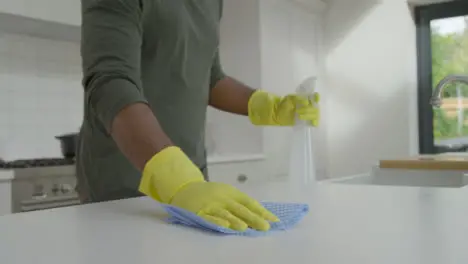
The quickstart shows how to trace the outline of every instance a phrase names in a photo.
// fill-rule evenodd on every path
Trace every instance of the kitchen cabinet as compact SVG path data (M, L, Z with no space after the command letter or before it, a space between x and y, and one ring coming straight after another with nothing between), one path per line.
M74 41L79 40L80 36L81 14L81 2L70 0L45 0L41 1L31 0L0 0L0 31L5 31L13 33L21 33L55 39ZM293 2L305 8L317 10L325 8L325 2L321 0L280 0L287 2ZM226 5L231 5L236 2L242 2L237 0L225 0Z
M9 170L1 170L0 168L0 216L13 213L12 212L12 193L11 195L12 184L11 184L14 177L13 171Z
M236 185L241 185L261 182L265 183L273 179L273 175L269 175L267 171L264 168L264 158L260 155L253 155L250 157L243 157L226 159L225 162L215 158L209 161L208 169L210 180L216 182L221 182Z
M24 0L26 4L24 12L27 17L68 25L77 26L81 26L81 1L71 0L44 0L40 1L30 0Z
M81 14L80 13L80 1L64 0L46 0L42 1L26 0L16 0L12 1L4 0L0 0L0 31L18 34L23 34L45 38L70 41L78 41L80 37Z
M80 1L68 0L44 0L40 1L30 0L0 0L0 13L14 15L26 18L36 19L42 21L53 22L68 25L78 26L81 24L80 9Z
M80 1L68 0L44 0L40 1L32 0L0 0L0 13L15 15L27 18L37 19L38 20L58 23L66 25L80 26L81 22L81 18L80 14L81 6ZM288 2L293 2L300 5L305 8L316 10L318 9L323 10L325 7L325 1L321 0L281 0ZM239 0L225 0L225 2L236 2Z
M11 209L11 180L4 180L0 179L0 216L8 214L10 214L12 210Z
M54 21L43 20L41 19L8 13L4 13L0 12L0 31L3 32L36 37L54 40L78 42L80 39L80 26L65 24Z

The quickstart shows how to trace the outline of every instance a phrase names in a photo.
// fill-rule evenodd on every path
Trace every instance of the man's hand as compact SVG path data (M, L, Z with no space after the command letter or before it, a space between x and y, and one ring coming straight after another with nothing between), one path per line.
M157 154L147 163L143 171L143 176L140 184L139 191L163 203L174 205L192 212L210 222L220 226L240 231L244 231L249 227L259 230L265 231L269 230L270 226L269 222L275 222L280 220L266 209L258 202L234 187L226 184L204 181L202 173L178 147L168 147Z
M320 114L318 104L320 99L319 94L315 93L312 98L308 98L294 94L281 97L275 95L261 90L255 90L230 77L226 77L216 83L210 93L210 105L220 110L236 114L244 115L248 115L252 123L256 125L291 126L295 124L296 116L300 119L307 121L313 126L319 126Z
M296 116L302 120L308 121L313 126L318 126L320 118L320 112L318 105L320 99L318 94L316 93L310 98L297 95L288 95L284 97L279 97L270 93L259 90L252 95L249 101L249 117L252 123L256 125L291 126L295 124Z
M270 229L270 222L278 222L278 218L266 209L258 202L240 191L236 188L228 184L213 182L196 182L188 184L177 193L172 200L171 204L185 209L195 213L201 217L219 226L240 231L244 231L249 227L262 231L266 231Z

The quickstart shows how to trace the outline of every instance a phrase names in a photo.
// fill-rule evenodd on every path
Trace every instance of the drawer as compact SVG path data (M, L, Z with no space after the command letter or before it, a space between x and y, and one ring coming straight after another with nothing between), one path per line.
M208 165L208 169L209 175L211 181L221 182L235 185L261 182L265 182L269 181L269 176L265 171L265 162L261 161L246 161L244 162L238 162L226 163L212 164Z

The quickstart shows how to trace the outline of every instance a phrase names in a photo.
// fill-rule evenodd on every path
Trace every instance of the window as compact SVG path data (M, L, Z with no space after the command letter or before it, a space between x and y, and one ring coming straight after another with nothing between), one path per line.
M418 63L418 103L419 125L419 145L421 154L447 152L468 151L468 84L461 82L449 82L442 91L442 98L440 107L433 107L430 103L435 86L446 77L452 75L459 75L468 77L468 1L455 1L446 3L417 7L415 11L417 26Z

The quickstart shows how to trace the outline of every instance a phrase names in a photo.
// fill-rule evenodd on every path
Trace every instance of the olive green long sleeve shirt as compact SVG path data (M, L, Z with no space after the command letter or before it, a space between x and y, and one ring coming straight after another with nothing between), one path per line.
M205 121L210 89L224 76L219 60L218 48L219 40L219 23L222 11L222 0L82 0L82 40L81 47L83 74L84 98L84 118L80 133L80 141L77 152L78 192L88 201L101 201L136 196L141 175L122 154L108 132L114 118L121 109L130 104L141 102L148 104L170 139L186 153L193 162L203 170L206 166L206 159L204 142L205 132Z

